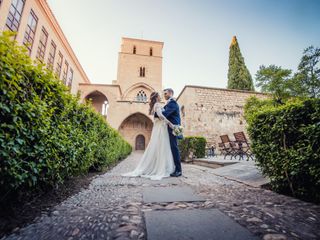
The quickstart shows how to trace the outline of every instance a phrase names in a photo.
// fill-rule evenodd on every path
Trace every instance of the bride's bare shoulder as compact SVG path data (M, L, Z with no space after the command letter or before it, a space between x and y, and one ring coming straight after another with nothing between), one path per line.
M156 102L154 106L157 107L162 107L161 103L157 102Z

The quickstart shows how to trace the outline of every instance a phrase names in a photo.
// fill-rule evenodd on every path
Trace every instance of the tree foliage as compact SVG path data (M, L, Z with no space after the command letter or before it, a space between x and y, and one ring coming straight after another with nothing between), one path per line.
M280 103L286 98L290 96L290 92L291 76L292 71L287 69L283 69L279 66L271 65L267 67L263 65L262 65L256 74L256 85L261 88L262 92L265 92L273 94L275 100Z
M228 88L231 89L236 89L253 91L254 89L253 81L250 73L245 64L244 59L241 53L239 45L236 37L234 36L231 43L229 53L229 60L228 81Z
M259 69L256 74L256 85L261 88L263 92L271 93L276 101L281 103L282 102L290 97L303 97L320 98L320 49L310 46L304 50L298 69L296 73L292 74L292 70L286 69L282 69L281 67L273 65L267 66L262 65Z
M305 96L315 98L320 98L320 62L319 64L320 56L320 48L314 48L312 45L304 50L303 55L299 64L297 73L294 76L292 80L292 91L293 95L300 96Z

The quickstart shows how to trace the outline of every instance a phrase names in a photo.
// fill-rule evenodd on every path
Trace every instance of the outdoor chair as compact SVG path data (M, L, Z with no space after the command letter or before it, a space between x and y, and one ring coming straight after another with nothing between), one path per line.
M236 154L236 152L234 147L231 141L230 140L228 135L221 135L220 138L222 142L220 143L219 144L219 148L220 146L222 151L221 151L224 156L224 160L227 156L231 156L231 160Z
M243 160L243 156L247 156L247 159L251 158L253 161L253 155L250 146L250 144L247 139L244 133L245 132L238 132L233 134L235 138L235 141L238 146L237 151L237 155L239 155L241 160L242 158Z

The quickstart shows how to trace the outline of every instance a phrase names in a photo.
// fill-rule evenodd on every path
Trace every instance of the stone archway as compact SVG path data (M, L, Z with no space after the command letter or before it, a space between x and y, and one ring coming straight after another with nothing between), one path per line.
M140 134L136 137L135 142L135 150L145 150L145 137L141 134Z
M92 92L85 97L85 100L89 100L92 102L92 106L93 106L95 110L106 117L107 117L107 111L109 106L109 102L107 97L102 93L101 92L96 90Z
M145 115L141 113L136 113L127 117L121 124L119 128L119 131L122 136L129 142L134 149L139 150L144 150L147 145L149 142L153 125L153 123L150 118ZM143 141L142 136L144 139L144 143L143 145ZM142 148L144 149L139 149Z

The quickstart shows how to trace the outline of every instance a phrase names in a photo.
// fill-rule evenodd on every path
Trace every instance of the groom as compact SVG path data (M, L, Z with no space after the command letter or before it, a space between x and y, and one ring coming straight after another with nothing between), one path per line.
M163 115L173 124L176 125L181 125L179 106L175 100L173 98L174 93L173 89L169 88L168 88L164 90L164 97L167 101L167 103L164 107ZM168 128L170 143L172 153L175 165L175 170L170 176L174 177L178 177L182 175L182 171L181 167L180 156L177 141L177 137L173 134L172 130L168 125Z

